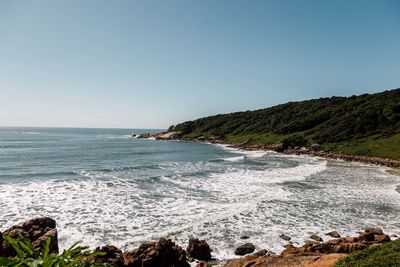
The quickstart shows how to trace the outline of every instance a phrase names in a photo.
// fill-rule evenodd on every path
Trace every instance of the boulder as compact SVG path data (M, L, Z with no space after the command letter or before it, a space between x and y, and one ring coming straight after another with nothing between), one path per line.
M29 220L25 222L20 226L13 226L9 229L5 230L3 234L11 237L16 240L22 236L30 241L36 250L40 250L43 246L47 238L51 238L51 241L49 249L49 253L59 253L58 242L58 238L55 220L48 217L42 217ZM11 257L16 255L16 253L12 247L10 247L7 241L3 240L2 245L0 251L0 256Z
M336 231L332 231L325 234L334 238L340 238L341 237L339 233Z
M284 240L289 241L291 240L291 237L287 235L283 234L282 235L281 233L280 238Z
M160 238L157 242L151 242L142 244L136 249L130 252L126 252L123 254L124 258L124 266L131 267L190 267L186 260L186 254L184 250L169 239L164 238Z
M370 233L376 235L383 235L383 230L381 228L377 227L375 228L366 228L365 231L366 233Z
M315 234L314 234L310 236L310 239L320 242L323 242L323 239L319 236Z
M361 233L358 238L361 241L373 241L375 240L375 236L374 234L369 232L364 232L366 233Z
M254 252L255 248L255 246L251 243L246 243L237 247L234 253L236 255L242 256Z
M200 240L197 238L190 238L189 241L188 248L187 246L186 252L189 257L203 261L207 261L211 260L211 249L205 240Z
M94 252L99 252L106 253L103 255L97 255L89 259L88 258L88 263L100 263L109 264L113 266L123 266L124 264L124 259L122 251L117 248L116 247L111 245L106 245L108 246L101 247L97 247Z

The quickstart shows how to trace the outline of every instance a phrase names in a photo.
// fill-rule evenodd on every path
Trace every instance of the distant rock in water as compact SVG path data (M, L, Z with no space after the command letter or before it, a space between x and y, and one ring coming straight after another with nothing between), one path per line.
M188 247L187 247L186 251L189 257L191 257L194 259L202 260L203 261L207 261L211 260L211 249L205 240L200 240L197 238L190 238Z
M47 217L40 217L42 218L37 218L27 221L20 226L13 226L3 232L3 235L9 236L14 239L18 239L21 235L30 241L35 249L38 250L42 248L46 240L50 237L51 239L49 250L50 253L54 252L57 253L59 252L58 243L58 238L55 220ZM14 250L6 240L0 240L2 241L0 245L0 256L7 257L12 257L17 255L16 251Z
M284 240L289 241L291 240L291 237L287 236L289 235L282 234L281 233L280 238Z
M242 245L241 245L238 247L236 249L234 253L236 255L242 256L254 252L255 248L255 246L251 243L247 243Z
M339 233L336 231L332 231L325 234L334 238L340 238L341 237Z

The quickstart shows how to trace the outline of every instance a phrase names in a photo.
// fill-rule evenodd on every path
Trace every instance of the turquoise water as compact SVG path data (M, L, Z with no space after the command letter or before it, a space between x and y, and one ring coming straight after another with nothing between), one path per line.
M282 232L289 235L300 245L313 233L321 234L334 229L344 234L353 234L361 228L368 226L382 226L387 233L400 233L400 194L394 190L400 182L399 177L387 174L383 168L303 156L284 155L271 152L241 151L218 145L139 139L129 137L133 133L141 133L147 130L123 129L7 128L0 128L0 230L35 216L50 216L57 220L61 246L65 247L80 239L93 247L110 243L125 249L134 248L138 243L163 236L170 237L185 248L191 235L207 239L214 250L214 255L221 259L232 257L234 248L243 242L239 237L247 234L258 249L265 248L278 252L282 250L285 242L278 237Z

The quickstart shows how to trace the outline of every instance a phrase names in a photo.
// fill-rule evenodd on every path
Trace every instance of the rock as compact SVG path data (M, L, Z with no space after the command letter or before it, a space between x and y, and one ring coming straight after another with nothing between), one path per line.
M314 234L310 236L310 239L312 239L319 242L323 242L323 239L319 236Z
M122 251L117 248L116 247L111 245L108 245L103 247L98 247L93 251L96 252L101 252L106 254L104 255L97 255L88 259L87 258L87 263L91 264L96 263L101 263L108 264L114 266L123 266L124 264L124 259Z
M33 247L37 250L40 250L43 246L48 238L51 238L50 244L49 251L57 253L59 252L58 243L58 238L57 229L54 228L47 231L42 235L32 242Z
M236 249L234 253L236 255L242 256L250 253L254 252L255 248L255 246L251 243L248 243L241 245L238 247Z
M378 242L379 243L387 242L391 241L390 237L387 235L384 234L380 235L375 235L375 237L374 241Z
M289 241L291 240L291 237L287 235L283 234L282 235L281 233L280 238L284 240Z
M339 233L336 231L332 231L325 234L334 238L340 238L341 237Z
M315 143L311 145L311 149L314 151L319 151L321 147L320 144L316 143Z
M56 222L55 220L48 217L41 217L33 219L27 221L22 224L22 227L27 231L28 231L33 228L37 228L44 229L49 228L51 229L56 228Z
M340 259L346 256L346 254L331 254L307 253L303 253L305 254L293 255L294 254L275 256L266 256L258 257L248 256L238 259L231 260L227 261L224 267L268 267L309 267L331 267Z
M198 260L207 261L211 260L211 251L212 251L209 246L205 240L200 240L197 238L190 238L189 240L189 244L186 250L187 254L191 257Z
M263 250L260 250L252 254L252 256L258 256L256 257L264 256L271 253L267 252L269 251L265 249L261 249Z
M210 265L206 262L201 262L197 264L196 267L210 267Z
M30 240L29 238L29 234L20 226L14 226L4 231L3 235L8 236L16 240L20 239L20 236L22 236L26 239ZM3 240L2 245L2 250L1 248L2 253L0 256L5 257L13 257L17 255L16 251L14 250L6 240Z
M14 226L6 230L5 230L3 234L11 237L14 239L18 239L21 235L25 238L30 241L36 250L40 250L43 246L45 241L50 237L51 239L49 250L50 253L58 253L59 250L58 245L58 239L56 225L56 221L48 217L41 217L29 220L25 222L20 226ZM0 256L11 257L16 255L16 253L12 247L10 247L7 241L3 240L2 243L2 247Z
M151 242L142 244L136 249L130 252L126 252L123 254L124 258L124 266L131 267L190 267L186 260L186 254L184 250L169 239L161 238L156 242Z
M370 233L376 235L383 235L383 230L381 228L377 227L375 228L366 228L365 231L366 233Z
M358 238L361 241L373 241L375 240L375 236L374 234L369 232L364 232L366 233L361 233Z

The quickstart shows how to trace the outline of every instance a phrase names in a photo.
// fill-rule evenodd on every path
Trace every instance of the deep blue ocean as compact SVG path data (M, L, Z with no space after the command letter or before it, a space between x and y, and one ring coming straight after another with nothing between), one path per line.
M133 248L141 242L165 236L186 247L190 235L206 239L214 251L214 255L219 259L232 258L235 247L244 242L239 238L244 235L251 237L245 241L254 243L258 249L268 249L279 253L287 242L278 237L283 233L291 236L293 241L302 244L312 234L318 234L327 240L326 232L336 230L343 235L352 234L366 226L381 226L385 232L399 234L400 224L400 194L394 190L400 183L400 178L386 172L385 168L305 156L286 155L262 151L242 151L218 145L131 138L131 133L142 133L150 130L124 129L25 128L2 128L0 133L0 231L35 216L49 216L57 220L61 247L66 247L78 240L93 247L106 244L113 244L123 249Z

